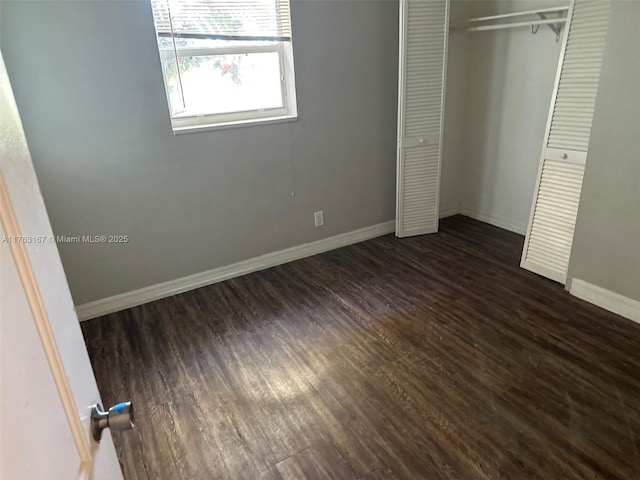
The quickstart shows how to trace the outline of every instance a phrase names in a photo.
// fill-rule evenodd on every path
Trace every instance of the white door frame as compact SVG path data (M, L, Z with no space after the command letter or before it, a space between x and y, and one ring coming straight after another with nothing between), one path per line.
M93 457L84 427L77 414L77 408L55 340L47 314L24 243L20 242L9 242L9 246L16 265L36 326L56 386L60 396L63 407L81 462L81 479L91 479ZM22 232L19 227L2 172L0 170L0 218L7 237L22 237Z

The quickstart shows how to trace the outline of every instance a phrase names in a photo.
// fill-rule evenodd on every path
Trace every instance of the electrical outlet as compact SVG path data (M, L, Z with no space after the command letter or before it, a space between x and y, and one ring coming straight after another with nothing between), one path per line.
M319 211L314 213L314 219L315 227L319 227L323 225L324 225L324 218L323 211Z

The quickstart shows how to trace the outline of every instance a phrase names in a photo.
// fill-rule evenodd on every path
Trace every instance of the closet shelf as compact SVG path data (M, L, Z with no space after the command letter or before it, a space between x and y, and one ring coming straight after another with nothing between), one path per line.
M559 12L568 11L569 7L567 6L562 6L558 7L554 7L542 9L533 10L518 12L509 13L505 14L481 17L470 18L464 21L468 23L475 22L482 22L514 17L540 14L544 13Z
M512 28L516 28L529 26L534 34L538 31L534 26L547 25L556 35L558 40L562 27L567 21L566 16L559 16L556 18L548 18L547 14L556 14L561 15L569 10L569 6L561 6L548 8L481 17L470 18L465 20L462 25L454 26L449 30L453 33L457 33L498 30ZM529 16L538 16L540 19L535 19L523 21L500 23L501 20L508 19L515 19ZM489 23L484 25L472 25L478 23Z

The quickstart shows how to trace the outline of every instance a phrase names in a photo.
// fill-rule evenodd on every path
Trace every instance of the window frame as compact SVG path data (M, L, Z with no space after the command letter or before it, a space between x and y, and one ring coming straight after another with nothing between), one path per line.
M268 123L278 123L298 120L292 38L291 40L267 41L262 44L255 42L245 46L237 43L229 45L198 47L187 47L161 48L157 41L157 45L162 66L161 70L170 120L175 135L181 134ZM176 61L180 58L185 57L232 55L241 55L251 53L278 53L280 68L280 82L283 106L277 108L249 110L220 113L195 115L183 114L173 114L171 104L165 66L167 61Z

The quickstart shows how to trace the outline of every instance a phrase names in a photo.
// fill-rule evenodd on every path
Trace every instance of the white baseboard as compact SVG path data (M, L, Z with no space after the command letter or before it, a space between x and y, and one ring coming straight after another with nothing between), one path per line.
M640 323L640 302L581 280L575 278L571 280L570 293L579 298L634 321Z
M521 235L525 235L527 226L525 222L514 221L513 219L487 212L471 209L466 207L462 207L460 212L461 214L480 221L517 233Z
M232 264L132 291L76 306L75 310L80 321L86 320L140 305L149 302L250 273L360 242L396 231L393 220L331 237L270 253Z

